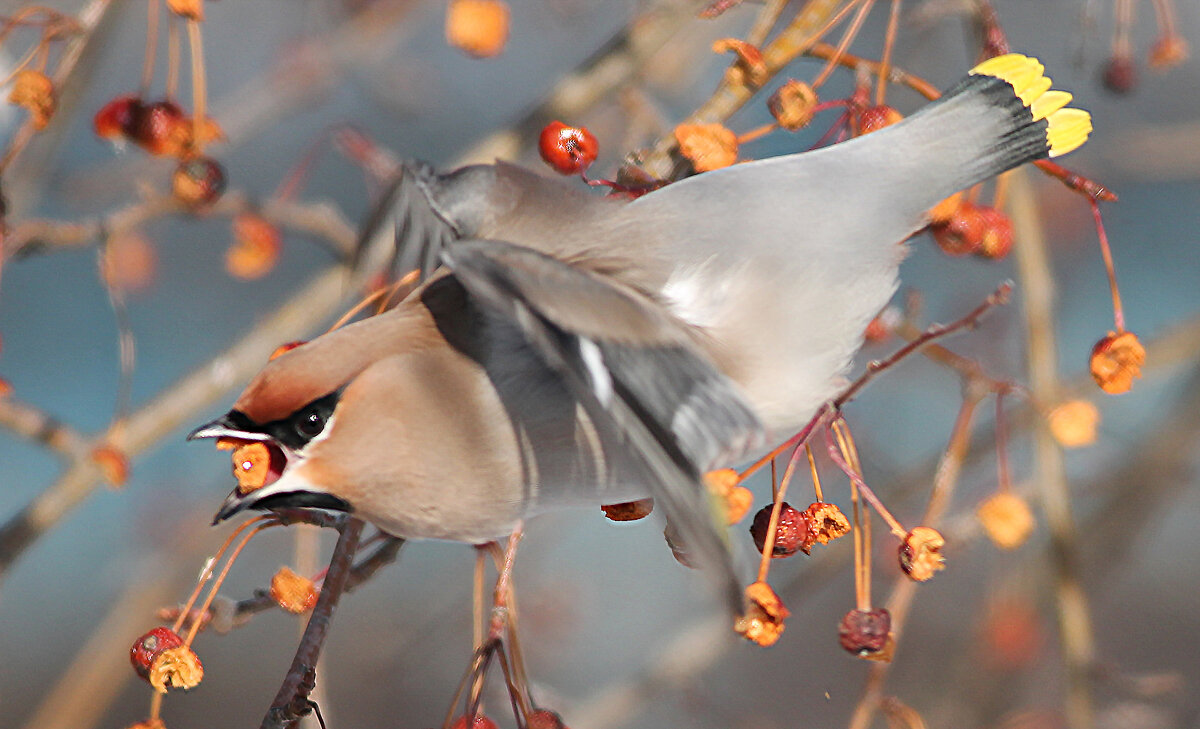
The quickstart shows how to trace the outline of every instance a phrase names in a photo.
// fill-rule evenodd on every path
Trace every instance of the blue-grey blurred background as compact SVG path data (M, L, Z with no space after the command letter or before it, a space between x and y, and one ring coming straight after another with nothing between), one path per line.
M846 725L870 667L837 648L836 623L854 601L847 543L774 564L771 578L794 613L778 646L761 650L722 630L721 606L669 554L655 520L616 526L592 511L545 516L530 523L516 571L526 652L537 698L577 727L833 727ZM512 37L500 58L475 61L445 44L442 26L446 3L414 0L226 1L205 3L204 41L211 108L231 139L213 147L234 189L265 200L324 129L349 122L395 154L450 166L481 141L515 127L500 149L536 165L536 128L518 124L566 77L653 6L648 1L512 0ZM198 569L230 528L208 529L208 519L231 486L226 455L183 440L184 427L136 460L124 489L99 489L26 552L0 582L0 726L122 727L144 718L151 690L130 671L124 655L135 637L155 624L150 607L183 600ZM1200 727L1200 529L1200 502L1192 470L1198 429L1197 358L1185 345L1172 365L1154 361L1130 394L1109 398L1084 389L1104 415L1098 442L1066 455L1086 590L1094 618L1096 727ZM1095 135L1067 164L1119 192L1121 203L1104 207L1130 328L1149 343L1200 326L1200 68L1194 60L1161 74L1144 69L1133 92L1115 97L1098 83L1112 25L1112 0L998 0L995 6L1015 49L1035 55L1095 118ZM1064 685L1044 524L1024 548L1003 554L979 537L948 545L949 569L920 589L886 692L918 710L930 726L1060 726ZM472 550L458 544L416 543L374 581L342 600L319 679L329 727L438 725L469 657ZM319 240L288 232L277 269L258 282L235 281L222 268L231 233L227 215L158 218L140 228L158 256L153 283L126 299L138 353L131 398L135 410L224 348L333 261ZM86 434L102 431L114 416L119 376L116 320L89 246L5 262L0 300L1 371L13 395ZM84 220L164 188L172 166L131 149L121 154L91 133L91 116L105 101L137 88L145 36L145 4L118 0L107 10L81 68L82 82L45 140L35 141L20 179L4 178L11 227L31 218ZM694 19L699 3L684 4L677 30L618 90L567 122L587 124L602 142L597 174L611 175L623 154L663 133L711 94L729 60L708 50L713 39L743 34L763 6L748 2L713 21ZM958 377L917 357L880 380L848 409L870 481L908 524L920 513L960 400ZM163 715L170 728L256 725L282 679L298 636L298 619L274 611L227 635L203 634L196 644L208 674L200 688L167 698ZM1112 326L1107 284L1086 203L1031 171L1059 290L1056 324L1063 382L1081 383L1090 346ZM901 66L944 88L973 63L977 47L960 2L906 2L895 56ZM903 270L905 288L922 292L926 320L953 320L1017 272L1014 263L949 258L920 238ZM12 434L0 434L0 520L12 516L56 479L63 467L57 456ZM1020 281L1015 302L949 346L983 360L992 375L1024 380ZM329 151L318 158L299 199L330 203L356 224L374 192L356 166ZM278 529L254 541L221 592L243 598L293 558L293 535ZM969 535L972 508L995 488L988 407L981 416L980 444L951 506L961 532ZM984 626L998 614L1011 618L1012 641L1028 641L1013 663L997 659ZM816 132L773 135L744 147L745 157L768 156L809 147ZM1023 484L1032 474L1028 431L1017 425L1011 442L1015 480ZM876 7L853 49L877 58L887 13ZM1150 4L1141 3L1134 36L1140 59L1156 36ZM876 595L892 585L890 543L877 539ZM759 97L728 123L740 133L769 120ZM1200 42L1200 8L1186 0L1178 5L1182 34ZM741 525L732 539L748 576L755 552ZM853 76L847 71L822 90L823 99L847 95ZM0 105L0 138L11 134L24 114ZM907 113L922 103L913 93L894 88L888 100ZM848 503L845 480L828 471L826 488L838 503ZM811 79L818 61L798 61L788 75ZM201 423L227 407L232 393L193 419ZM754 481L758 507L770 500L766 481ZM507 704L495 693L488 711L502 718ZM62 1L54 6L74 13L85 3ZM895 342L866 351L881 357Z

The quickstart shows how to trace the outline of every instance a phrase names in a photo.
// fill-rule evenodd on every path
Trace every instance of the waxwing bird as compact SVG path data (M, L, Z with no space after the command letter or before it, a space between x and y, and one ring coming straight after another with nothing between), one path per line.
M821 150L742 164L676 182L631 202L598 197L507 163L471 166L442 175L423 165L407 165L364 229L359 255L376 265L393 256L401 270L420 269L424 283L392 310L324 335L269 362L224 416L193 431L192 438L223 437L265 443L281 463L259 489L231 494L217 515L218 522L244 509L300 506L347 510L398 536L480 542L505 536L530 514L570 505L615 503L653 495L691 553L717 577L734 611L741 609L740 586L699 476L706 470L730 464L805 423L839 389L868 321L894 293L905 239L925 224L926 211L947 196L1028 161L1071 151L1084 142L1092 126L1087 112L1065 107L1071 95L1052 89L1037 60L1014 54L987 60L938 101L891 127Z

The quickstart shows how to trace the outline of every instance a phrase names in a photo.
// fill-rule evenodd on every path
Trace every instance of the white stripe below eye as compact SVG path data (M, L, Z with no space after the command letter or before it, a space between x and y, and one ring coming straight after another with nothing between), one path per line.
M580 354L589 376L594 394L603 406L607 407L611 401L613 389L610 373L604 363L602 354L598 346L590 340L585 338L580 338L579 343Z

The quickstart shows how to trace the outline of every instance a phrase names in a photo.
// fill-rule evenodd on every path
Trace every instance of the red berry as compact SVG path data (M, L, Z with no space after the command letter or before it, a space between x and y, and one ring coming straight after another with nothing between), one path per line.
M163 651L183 645L183 639L171 629L164 627L156 627L136 640L130 650L130 660L137 674L144 679L148 679L151 666L156 656Z
M807 553L811 543L809 536L809 522L805 513L797 510L784 501L781 508L772 554L772 558L781 558L791 556L801 549ZM767 505L756 513L750 531L757 549L762 552L765 546L773 505Z
M839 626L839 641L842 647L849 652L858 655L877 653L885 647L890 630L890 612L884 608L867 610L854 609L848 612L843 618Z
M903 116L894 108L886 105L869 106L861 112L859 119L859 134L864 135L892 125L902 120Z
M978 211L984 223L984 228L979 247L976 252L979 256L994 260L1000 260L1007 256L1013 246L1013 225L1007 215L993 207L987 206L979 206Z
M185 121L182 109L176 104L168 100L161 100L148 105L138 105L126 133L133 141L152 155L164 155L174 146L173 137L177 126Z
M213 203L225 191L226 179L222 166L216 161L206 157L198 157L181 162L174 172L172 179L172 192L176 198L187 205L201 207Z
M560 715L553 711L545 709L539 709L530 713L526 723L527 729L567 729Z
M581 173L587 169L597 157L599 147L597 139L584 127L570 127L558 121L554 121L544 126L539 139L539 151L544 161L559 173L566 175Z
M95 133L100 137L105 139L116 140L127 138L130 134L136 119L140 116L143 110L143 103L139 96L133 95L124 95L116 98L104 105L94 116L93 123Z
M987 221L978 206L964 199L946 223L935 223L930 226L935 242L947 255L958 256L979 251L987 228Z
M476 715L470 723L467 717L464 715L459 717L450 725L450 729L498 729L497 725L490 719L483 715Z
M1102 82L1106 89L1117 94L1127 94L1133 90L1137 83L1137 70L1133 60L1130 56L1123 54L1118 54L1109 59L1102 72Z

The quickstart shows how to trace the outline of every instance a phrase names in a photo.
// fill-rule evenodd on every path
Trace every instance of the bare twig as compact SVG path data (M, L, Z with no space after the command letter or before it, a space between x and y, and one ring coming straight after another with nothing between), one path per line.
M335 609L346 584L364 524L361 520L350 516L338 527L340 535L332 556L324 584L288 673L275 698L263 719L260 729L282 729L309 713L313 706L309 699L315 680L315 667Z

